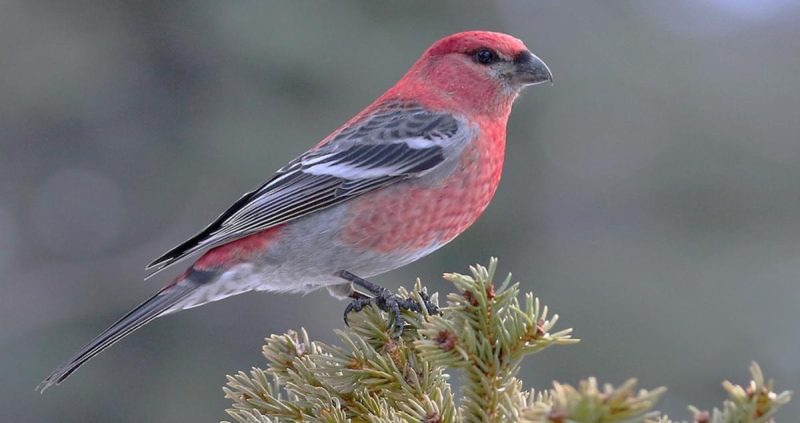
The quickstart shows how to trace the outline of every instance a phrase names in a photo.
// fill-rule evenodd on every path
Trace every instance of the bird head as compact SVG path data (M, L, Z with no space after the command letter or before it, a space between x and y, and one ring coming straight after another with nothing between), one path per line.
M518 39L506 34L494 32L480 31L470 31L451 35L440 40L428 49L421 60L435 63L440 65L444 62L460 75L475 78L493 80L511 89L516 90L529 85L534 85L548 81L552 82L552 74L544 62L528 50L526 46Z
M518 39L506 34L486 31L468 31L454 34L441 39L432 45L413 66L400 85L429 87L433 96L441 96L440 100L449 100L473 111L508 113L513 101L524 87L535 85L553 80L551 72L545 63L535 55Z

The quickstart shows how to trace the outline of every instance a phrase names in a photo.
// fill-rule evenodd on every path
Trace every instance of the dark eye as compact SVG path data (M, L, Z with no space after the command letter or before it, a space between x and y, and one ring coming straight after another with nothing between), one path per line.
M481 64L488 65L494 63L498 61L498 55L493 51L489 49L484 48L478 50L474 53L474 57L477 62Z

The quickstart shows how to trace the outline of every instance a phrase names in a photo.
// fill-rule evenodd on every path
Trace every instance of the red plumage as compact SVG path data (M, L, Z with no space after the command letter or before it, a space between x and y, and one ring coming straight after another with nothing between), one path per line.
M153 261L148 268L160 271L195 253L206 252L164 289L117 321L42 382L40 390L61 382L81 365L118 340L157 317L247 291L305 292L325 286L333 295L356 297L355 311L367 301L352 288L351 281L381 297L383 303L397 300L380 288L351 274L367 277L387 272L429 254L469 228L487 207L500 181L505 147L506 125L513 102L523 87L551 80L550 70L517 39L505 34L476 31L453 34L434 43L396 84L356 116L308 151L281 169L263 185L243 197L198 234Z

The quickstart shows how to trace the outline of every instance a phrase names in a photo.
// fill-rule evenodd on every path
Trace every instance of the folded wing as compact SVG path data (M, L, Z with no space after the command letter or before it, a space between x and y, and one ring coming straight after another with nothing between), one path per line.
M277 172L270 180L254 191L247 193L200 233L154 260L146 267L155 271L150 276L199 250L222 244L298 218L305 215L348 200L378 188L410 178L419 177L436 168L454 156L453 151L462 148L469 138L471 130L457 118L447 113L429 111L419 106L398 103L388 105L354 124L339 131L328 143L299 157Z

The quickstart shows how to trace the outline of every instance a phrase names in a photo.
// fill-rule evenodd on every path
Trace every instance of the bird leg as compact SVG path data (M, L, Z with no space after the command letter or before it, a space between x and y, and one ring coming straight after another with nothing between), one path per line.
M344 322L349 325L347 317L350 312L360 312L366 305L373 304L382 310L393 314L395 334L397 336L401 335L405 324L404 323L401 316L401 310L409 310L419 313L423 312L419 303L412 298L401 298L390 291L365 279L359 277L345 270L339 272L338 276L367 291L374 296L370 297L364 294L354 290L350 297L354 299L346 308L344 312ZM429 296L425 293L420 293L423 300L427 312L434 315L439 314L439 310L437 306L430 301Z

